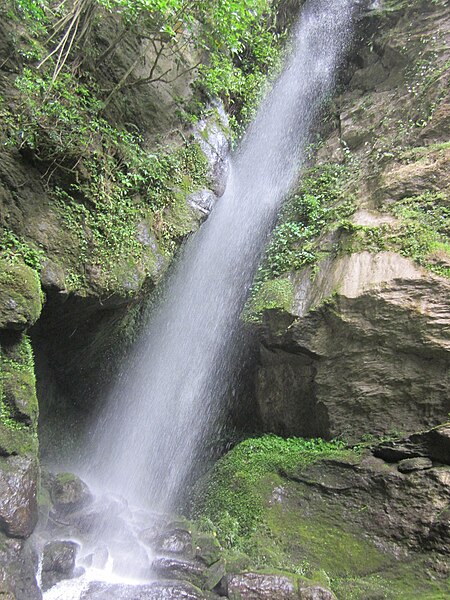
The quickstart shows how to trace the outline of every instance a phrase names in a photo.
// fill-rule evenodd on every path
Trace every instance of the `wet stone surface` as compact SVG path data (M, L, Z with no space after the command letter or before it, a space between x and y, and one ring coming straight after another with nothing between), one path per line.
M75 565L76 557L80 547L77 543L70 541L55 541L47 543L44 548L42 566L42 590L45 591L49 589L58 582L73 577L75 573Z
M215 596L206 595L200 590L190 584L181 582L156 582L148 585L134 586L119 584L114 585L102 583L93 582L82 595L80 600L205 600Z

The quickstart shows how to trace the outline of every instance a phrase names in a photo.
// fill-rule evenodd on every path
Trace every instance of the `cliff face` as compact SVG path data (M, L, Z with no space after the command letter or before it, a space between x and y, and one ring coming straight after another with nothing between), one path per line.
M450 409L449 390L450 339L449 168L449 9L446 2L386 3L362 24L366 37L347 70L348 83L338 98L320 145L316 169L309 174L309 183L288 211L307 205L309 193L329 203L320 215L325 226L311 238L291 237L283 247L281 235L296 219L288 215L279 227L267 261L265 279L252 301L262 321L260 358L255 378L257 404L266 430L292 435L316 435L356 440L366 435L405 434L446 421ZM308 216L299 225L309 228Z
M121 34L121 24L116 14L98 13L90 35L88 55L76 54L82 63L62 72L53 84L51 67L36 68L54 47L43 13L27 14L35 4L4 2L0 8L0 111L1 127L0 176L0 596L30 600L41 597L35 579L37 564L26 543L37 522L40 483L39 457L51 460L71 450L97 400L97 389L106 382L134 336L145 301L158 285L184 239L199 227L218 195L223 193L230 133L226 115L220 103L202 106L203 117L193 125L179 116L194 97L192 84L198 56L188 42L177 60L161 57L151 77L172 71L172 83L146 82L155 63L155 52L138 27ZM111 55L102 57L112 41L120 36L120 43ZM126 74L132 85L119 87Z
M263 431L291 436L339 438L352 442L382 436L397 440L349 451L338 445L296 447L271 439L235 449L214 471L204 510L223 541L249 556L229 559L227 588L236 598L277 597L280 580L241 571L267 567L288 570L287 587L299 586L299 576L307 575L320 589L331 586L340 598L444 598L448 592L448 492L449 478L448 427L410 435L446 422L450 408L450 294L449 110L450 8L445 0L386 1L362 20L355 48L342 77L339 95L323 121L316 166L305 174L304 184L287 207L249 306L250 321L257 321L258 358L245 389ZM0 167L0 595L18 600L40 598L34 579L37 559L25 544L37 521L39 480L38 441L38 397L41 416L41 451L48 459L52 442L71 450L72 434L95 407L99 374L107 380L118 355L125 351L143 311L143 300L157 287L183 239L198 227L225 183L228 127L221 105L213 105L195 128L180 118L180 109L193 101L191 68L198 58L190 47L183 56L183 74L171 84L133 85L121 90L99 116L90 83L113 92L128 71L132 81L149 78L156 57L140 38L128 33L113 59L96 65L86 57L86 80L73 97L67 95L75 79L60 80L55 91L55 110L40 111L48 82L32 76L29 67L48 52L38 31L32 34L5 2L0 18L0 115L2 119ZM94 35L97 59L119 31L116 19L99 20ZM302 2L295 0L280 5L279 26L282 30ZM245 474L255 468L250 482ZM158 74L169 67L162 62Z
M449 111L450 9L447 2L384 2L360 23L362 35L343 74L339 96L322 124L322 136L315 147L316 159L285 208L254 283L253 292L243 315L259 340L255 364L240 402L255 403L254 429L284 436L324 437L335 441L283 439L271 435L245 440L218 461L202 486L196 504L199 514L213 524L223 544L239 563L233 583L238 598L263 598L272 581L260 573L269 568L312 579L344 600L448 598L449 592L448 531L449 449L450 284ZM323 590L314 597L333 598L331 592ZM253 581L254 596L247 590Z

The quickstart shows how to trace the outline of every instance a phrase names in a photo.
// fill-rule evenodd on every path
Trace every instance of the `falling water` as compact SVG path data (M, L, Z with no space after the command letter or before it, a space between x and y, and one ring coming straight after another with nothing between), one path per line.
M92 438L96 448L89 448L89 482L119 493L136 503L167 510L176 496L202 445L217 424L220 403L226 384L232 381L239 344L239 320L254 273L282 202L296 181L305 159L304 154L322 105L332 90L336 72L350 37L352 17L358 3L354 0L310 0L305 6L293 37L291 55L282 74L263 103L239 150L232 158L231 174L225 194L218 202L207 222L187 245L168 284L164 301L143 332L126 367L117 382Z

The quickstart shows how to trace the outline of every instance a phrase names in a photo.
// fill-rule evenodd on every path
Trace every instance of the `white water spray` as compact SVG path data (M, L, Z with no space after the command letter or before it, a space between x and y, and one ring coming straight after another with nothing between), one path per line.
M304 161L304 154L322 105L333 89L336 72L350 38L352 18L357 3L353 0L311 0L305 5L293 38L293 49L284 71L262 105L239 150L233 158L230 180L225 194L218 202L208 221L187 245L168 285L165 300L141 336L126 368L121 375L93 434L88 453L88 481L98 487L122 494L132 502L160 510L169 509L206 438L214 431L225 386L233 377L239 341L239 319L258 262L282 202L296 181Z

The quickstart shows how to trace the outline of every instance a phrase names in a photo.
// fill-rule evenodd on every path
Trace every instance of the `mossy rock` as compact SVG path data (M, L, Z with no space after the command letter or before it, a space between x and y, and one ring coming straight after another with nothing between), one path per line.
M36 384L34 374L32 373L14 370L9 367L3 368L3 386L4 400L11 408L17 420L28 425L37 424L38 412L38 402L36 394Z
M36 386L33 351L28 336L19 332L5 331L0 336L0 422L3 427L0 436L3 451L9 454L21 454L24 447L27 451L34 451L36 444L35 434L38 416L38 402L36 392Z
M202 491L199 514L213 526L226 547L225 554L227 573L258 572L285 572L305 578L333 591L339 599L354 600L390 598L436 600L448 597L450 563L444 555L433 552L423 553L423 530L426 514L431 524L436 517L433 511L447 499L446 479L448 468L442 467L405 476L395 466L375 458L367 448L347 449L342 445L314 440L288 439L267 436L257 439L250 439L238 445L219 461ZM383 500L386 496L392 499L387 516ZM445 547L445 537L439 543L430 538L436 549ZM435 582L430 580L429 572L436 572Z
M6 260L0 260L0 329L6 329L23 330L35 323L39 317L42 309L43 302L43 298L38 275L33 269L22 263L11 262Z
M9 420L5 425L3 417L0 421L0 454L4 456L27 456L36 456L38 453L38 440L37 435L31 428L18 424L14 427Z

